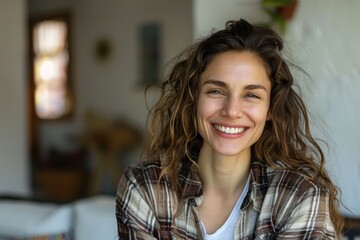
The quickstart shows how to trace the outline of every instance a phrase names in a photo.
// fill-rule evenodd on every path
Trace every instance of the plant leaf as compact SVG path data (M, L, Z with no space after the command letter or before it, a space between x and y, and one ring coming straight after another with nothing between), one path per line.
M269 9L265 9L266 13L270 16L271 20L272 23L276 24L281 32L284 33L285 31L286 26L286 22L285 18L283 18L280 14L275 11L273 11Z
M262 0L262 5L266 7L280 7L290 4L292 0Z

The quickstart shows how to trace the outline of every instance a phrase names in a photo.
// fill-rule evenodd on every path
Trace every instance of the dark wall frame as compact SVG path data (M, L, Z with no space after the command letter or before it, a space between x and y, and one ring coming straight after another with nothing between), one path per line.
M42 161L39 148L40 137L39 130L42 123L47 122L72 121L76 108L73 72L74 66L73 36L72 15L70 10L60 10L62 11L50 12L41 14L31 15L28 18L28 60L27 64L28 68L27 93L27 105L28 139L27 137L30 166L31 186L32 190L36 192L35 173L37 168L41 165ZM68 94L72 107L68 113L59 118L53 119L41 119L37 116L35 106L35 87L34 64L33 60L35 55L33 47L33 30L36 24L42 21L49 20L60 20L66 22L68 31L67 32L67 40L68 44L67 47L69 56L69 60L67 70L67 88Z

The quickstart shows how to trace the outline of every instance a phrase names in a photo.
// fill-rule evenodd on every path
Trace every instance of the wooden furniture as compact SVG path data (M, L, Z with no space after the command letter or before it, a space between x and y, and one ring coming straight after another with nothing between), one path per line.
M111 179L112 185L116 187L124 170L120 158L121 154L140 143L140 134L134 126L125 120L116 120L112 121L105 117L92 113L88 113L86 116L86 130L78 136L79 141L86 147L95 160L95 164L91 169L89 177L89 182L88 195L94 195L99 193L104 176L108 175Z
M87 174L85 170L61 169L42 169L38 170L36 176L36 180L38 183L41 190L42 199L43 198L49 201L62 202L68 202L76 200L85 197L85 192L86 186Z

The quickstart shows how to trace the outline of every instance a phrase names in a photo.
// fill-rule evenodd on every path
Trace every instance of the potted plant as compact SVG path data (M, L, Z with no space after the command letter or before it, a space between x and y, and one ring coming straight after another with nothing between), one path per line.
M267 25L278 27L281 32L285 32L286 26L287 21L291 20L294 15L295 12L298 4L298 0L261 0L261 4L266 13L270 16L270 23Z

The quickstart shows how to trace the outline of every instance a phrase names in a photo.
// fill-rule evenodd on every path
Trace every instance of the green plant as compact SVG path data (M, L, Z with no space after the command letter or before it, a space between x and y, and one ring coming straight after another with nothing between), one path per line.
M262 0L262 5L268 7L281 7L289 4L293 0Z
M261 4L265 12L269 15L270 19L270 21L267 25L271 27L277 27L281 33L285 32L287 21L291 19L296 9L297 4L298 0L261 0Z

